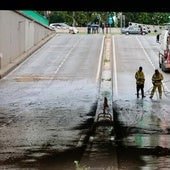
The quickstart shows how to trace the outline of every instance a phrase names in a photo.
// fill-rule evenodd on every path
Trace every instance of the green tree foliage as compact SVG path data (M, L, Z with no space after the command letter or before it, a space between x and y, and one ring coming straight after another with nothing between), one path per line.
M49 23L61 22L65 22L70 25L77 26L85 26L89 23L94 23L101 24L102 22L107 23L108 21L108 16L110 15L114 16L115 15L118 19L118 28L120 25L120 19L118 16L120 14L119 12L107 11L51 11L51 12L48 17L49 21ZM123 14L125 19L125 26L128 26L130 22L134 22L143 24L158 25L163 25L168 22L170 21L170 19L168 18L170 15L169 13L161 12L122 12L122 16ZM39 13L43 15L44 13L44 11L38 11Z
M49 22L52 23L60 22L64 22L70 25L79 26L87 26L85 25L89 22L93 22L95 18L94 13L95 12L91 12L75 11L77 12L73 11L52 11L50 15L49 16Z
M168 19L169 13L153 12L138 12L140 13L136 12L134 13L130 12L127 12L123 14L126 16L126 25L130 22L134 22L143 24L156 25L163 25L168 22Z

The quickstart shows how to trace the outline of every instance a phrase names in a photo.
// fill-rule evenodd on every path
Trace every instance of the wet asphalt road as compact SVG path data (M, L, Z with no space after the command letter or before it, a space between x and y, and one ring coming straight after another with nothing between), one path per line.
M88 130L88 121L91 121L92 117L94 114L98 91L99 67L100 63L99 58L101 50L103 35L95 36L61 34L55 37L35 53L21 65L7 76L0 81L0 94L1 101L0 105L1 125L0 129L1 131L0 135L1 147L0 162L2 169L5 167L23 168L22 166L30 167L41 169L65 169L65 166L71 168L75 167L73 160L77 159L78 153L82 151L78 147L80 138ZM75 156L70 156L70 154L75 154Z
M114 86L113 105L115 120L115 131L117 138L116 142L118 145L118 161L119 169L169 169L170 156L169 158L170 151L169 146L170 140L169 136L170 114L169 106L170 100L170 84L169 73L162 73L164 77L163 84L163 97L161 101L157 92L151 101L149 97L151 91L152 85L151 77L154 72L155 68L159 69L158 58L159 44L155 43L155 36L115 36L114 41L115 46L114 50L116 55L113 55L113 60L117 63L114 67ZM134 74L140 65L142 66L145 74L145 92L146 98L142 99L141 98L137 99L136 96Z
M101 134L99 139L97 134L91 143L100 152L90 151L92 155L92 163L86 166L92 169L96 168L95 157L97 158L97 153L107 153L108 162L103 163L105 168L134 170L141 169L168 169L170 160L169 141L169 126L170 122L169 109L169 91L170 87L169 78L169 73L163 73L164 77L164 94L162 100L158 99L156 93L153 100L148 99L151 87L151 77L154 71L158 66L158 55L159 46L155 40L155 36L135 36L117 35L113 36L113 102L114 122L111 126L93 126L95 111L96 111L99 88L99 77L101 48L103 41L103 35L71 35L63 34L55 37L40 49L21 65L7 76L0 81L0 97L1 101L0 106L0 169L16 169L69 170L76 169L76 165L81 169L81 165L77 165L75 161L80 161L86 147L89 146L90 135L95 132ZM135 83L134 74L140 65L142 65L146 76L145 93L147 98L143 99L137 99L135 93ZM112 166L113 157L117 160L116 167ZM109 137L114 136L113 140Z

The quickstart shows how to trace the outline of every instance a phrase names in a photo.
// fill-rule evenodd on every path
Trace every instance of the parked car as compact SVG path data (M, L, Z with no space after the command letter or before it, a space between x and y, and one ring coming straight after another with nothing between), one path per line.
M145 29L141 29L140 27L130 26L125 28L124 29L123 27L121 31L123 35L124 34L128 35L131 34L142 34L143 35L148 34L148 31Z
M94 24L93 22L93 24L89 23L87 25L87 30L88 34L89 34L93 33L91 34L99 33L99 25L98 24Z
M50 28L56 31L59 30L68 30L69 33L75 34L79 33L79 30L75 27L69 25L65 23L51 23L49 26Z

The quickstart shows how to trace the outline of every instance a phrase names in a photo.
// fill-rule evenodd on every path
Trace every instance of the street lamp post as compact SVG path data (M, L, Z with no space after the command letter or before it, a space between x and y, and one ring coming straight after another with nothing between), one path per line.
M125 27L125 15L122 16L123 20L123 27Z
M122 31L122 11L120 14L120 25Z

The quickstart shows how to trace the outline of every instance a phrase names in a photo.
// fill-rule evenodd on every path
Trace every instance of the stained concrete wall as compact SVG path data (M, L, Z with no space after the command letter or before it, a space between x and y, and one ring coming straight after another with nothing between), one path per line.
M48 26L45 26L29 18L28 18L18 11L17 11L0 10L0 63L0 78L1 78L10 72L10 71L24 60L32 53L38 48L55 35L56 33L48 28Z

